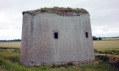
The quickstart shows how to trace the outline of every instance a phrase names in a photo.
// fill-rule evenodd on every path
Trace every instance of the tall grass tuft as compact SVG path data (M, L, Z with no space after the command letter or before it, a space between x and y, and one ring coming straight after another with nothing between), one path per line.
M3 66L1 67L9 71L28 71L28 69L23 66L22 66L17 63L12 63L9 61L4 60L0 59L0 66Z

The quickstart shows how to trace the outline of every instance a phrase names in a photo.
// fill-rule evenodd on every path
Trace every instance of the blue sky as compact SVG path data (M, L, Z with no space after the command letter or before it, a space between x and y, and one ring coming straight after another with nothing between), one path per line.
M90 15L92 31L92 34L99 37L100 36L108 37L113 36L119 36L119 0L0 0L0 39L17 39L21 38L22 28L22 13L23 11L32 10L38 9L42 7L52 7L56 6L63 7L80 8L83 8L89 11Z

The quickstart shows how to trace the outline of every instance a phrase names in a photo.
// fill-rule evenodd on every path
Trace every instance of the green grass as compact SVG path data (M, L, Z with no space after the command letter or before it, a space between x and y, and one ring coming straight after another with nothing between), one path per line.
M8 60L2 60L1 58L0 63L1 67L7 70L12 71L28 71L28 69L21 65L16 62L17 63L13 63Z
M85 71L117 71L118 69L113 68L115 67L109 66L111 65L107 62L102 62L98 61L100 62L96 62L94 63L89 65L81 66L81 69Z
M90 64L79 65L75 66L61 67L57 67L53 68L50 66L25 66L21 64L19 58L20 54L20 50L19 52L21 46L19 45L22 43L18 42L0 42L0 71L119 71L119 69L114 66L113 66L108 62L97 60L94 62ZM113 57L111 58L115 57L119 57L119 40L104 40L100 41L93 41L94 45L94 49L98 51L94 51L96 52L96 55L106 56Z
M20 55L19 51L13 51L4 50L0 51L0 71L7 71L5 70L12 71L117 71L118 69L112 66L107 62L99 61L94 62L90 64L79 65L75 66L61 67L57 67L53 68L50 66L25 66L20 63L19 58L19 53Z

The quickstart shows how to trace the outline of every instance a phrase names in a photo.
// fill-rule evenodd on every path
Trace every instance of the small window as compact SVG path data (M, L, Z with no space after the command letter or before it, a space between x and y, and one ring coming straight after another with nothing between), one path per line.
M54 38L57 39L58 39L58 32L55 32L54 34Z
M88 37L88 32L85 32L85 35L87 39Z
M30 63L33 64L33 62Z

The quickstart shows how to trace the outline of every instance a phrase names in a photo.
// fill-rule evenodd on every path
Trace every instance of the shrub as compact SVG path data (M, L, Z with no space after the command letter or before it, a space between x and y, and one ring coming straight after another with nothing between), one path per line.
M105 55L97 55L94 57L98 60L107 61L109 61L109 56Z
M95 36L93 36L92 38L93 40L97 40L99 39Z
M102 40L102 38L100 37L97 39Z
M118 68L119 68L119 61L116 62L112 63L110 63L110 64L115 67Z

